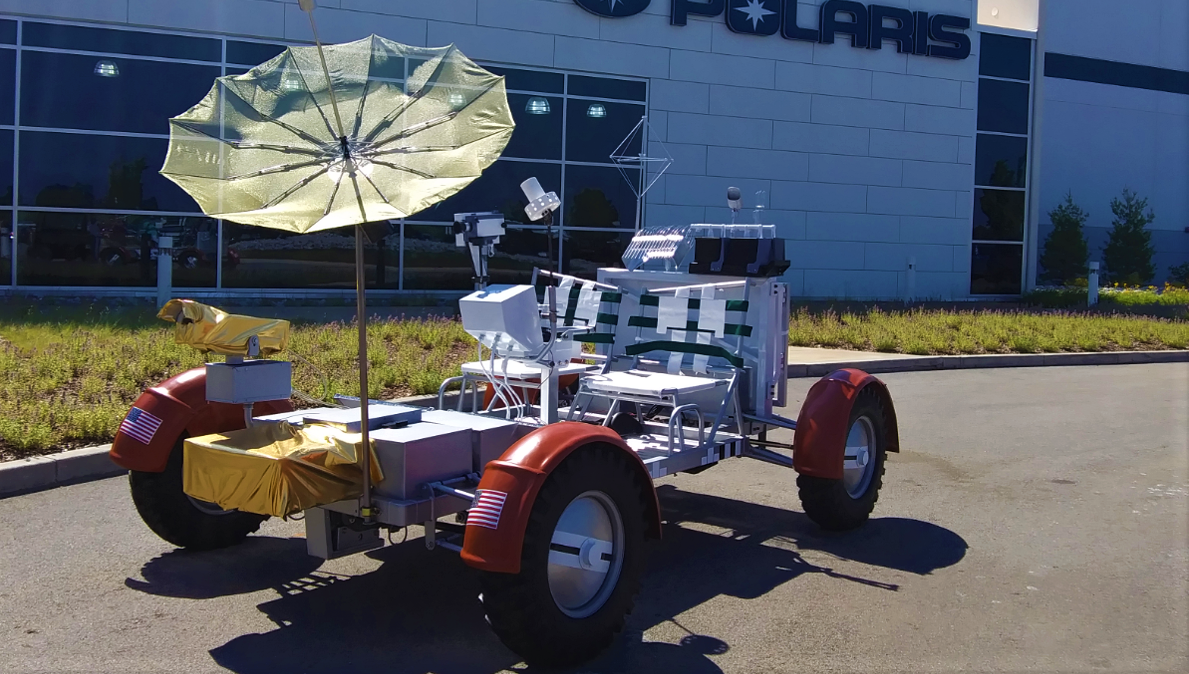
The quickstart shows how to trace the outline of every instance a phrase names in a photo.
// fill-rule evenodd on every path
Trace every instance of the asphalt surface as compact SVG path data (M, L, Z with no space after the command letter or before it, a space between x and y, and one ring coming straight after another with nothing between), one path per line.
M610 651L578 672L710 672L1189 671L1189 364L886 374L896 401L904 453L891 458L876 515L863 530L826 536L801 514L792 471L743 459L732 460L701 475L667 478L657 483L668 520L627 632ZM143 527L131 505L125 478L116 478L0 500L0 672L300 672L491 673L522 667L488 630L476 599L478 582L458 558L445 550L429 551L418 541L324 564L305 555L301 523L271 521L248 543L224 552L194 554L172 550ZM797 401L813 381L797 380L791 389Z

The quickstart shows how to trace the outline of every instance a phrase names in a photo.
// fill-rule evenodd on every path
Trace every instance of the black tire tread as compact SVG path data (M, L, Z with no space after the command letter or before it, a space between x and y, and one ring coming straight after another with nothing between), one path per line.
M212 515L202 512L193 505L182 489L183 451L184 438L180 438L171 451L165 470L160 473L130 471L129 477L132 500L144 523L162 539L176 546L194 550L209 550L228 547L239 543L258 530L267 517L250 513L236 512L225 515Z
M482 592L480 596L488 622L501 641L530 665L549 667L569 666L589 660L608 647L622 630L640 589L645 562L644 535L649 504L646 500L652 489L620 449L601 445L589 445L577 450L555 469L539 493L531 513L522 550L522 566L519 574L482 573L480 577ZM592 475L608 480L626 479L637 501L635 513L622 512L627 550L617 589L600 611L581 621L567 617L557 610L548 594L545 565L531 556L531 551L542 545L547 551L556 521L569 502L568 487L576 482L587 482ZM596 622L585 629L570 629L567 638L557 638L566 621L573 624ZM636 517L636 549L633 553L630 517ZM548 605L542 606L540 583L544 583ZM598 489L610 493L612 483Z
M874 459L877 463L871 482L863 498L853 499L846 491L843 481L798 474L797 483L801 502L806 515L824 529L831 531L846 531L855 529L865 523L873 511L879 495L885 470L887 434L885 407L881 396L870 387L860 392L854 404L848 426L865 413L871 414L878 439L878 448Z

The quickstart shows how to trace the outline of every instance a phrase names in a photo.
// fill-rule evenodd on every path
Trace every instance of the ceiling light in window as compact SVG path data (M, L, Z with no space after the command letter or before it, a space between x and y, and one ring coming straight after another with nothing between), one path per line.
M528 114L541 115L550 114L551 110L550 105L547 99L540 97L531 97L526 106L526 111Z
M108 60L101 60L96 63L94 70L94 74L103 77L119 77L119 70L117 65L115 62Z
M605 118L607 115L607 111L604 105L595 103L589 106L587 112L587 116L591 118Z

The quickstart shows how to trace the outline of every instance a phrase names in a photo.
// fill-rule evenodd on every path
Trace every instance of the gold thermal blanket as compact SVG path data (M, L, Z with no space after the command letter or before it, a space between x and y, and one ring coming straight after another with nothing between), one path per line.
M362 496L362 440L360 434L348 434L327 426L296 427L285 422L260 422L246 429L186 439L184 446L184 492L194 498L223 508L280 517L318 506ZM373 484L382 481L383 475L373 453L371 467Z
M258 338L260 346L260 356L265 357L283 350L287 347L290 325L288 321L229 314L219 309L190 300L174 299L166 303L158 314L158 318L175 323L175 339L177 343L191 346L205 353L210 352L227 356L248 356L248 340L254 335Z

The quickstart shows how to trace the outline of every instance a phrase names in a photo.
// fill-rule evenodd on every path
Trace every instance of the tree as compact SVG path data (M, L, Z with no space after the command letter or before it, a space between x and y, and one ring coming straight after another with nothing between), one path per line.
M1071 193L1067 193L1063 203L1049 213L1050 220L1054 228L1045 240L1043 253L1039 261L1044 269L1043 280L1056 283L1066 283L1087 276L1088 245L1082 228L1090 215L1074 203Z
M1151 233L1145 227L1156 219L1148 204L1147 199L1140 198L1129 189L1124 189L1122 199L1114 198L1110 205L1115 217L1103 257L1108 279L1115 282L1139 285L1149 283L1156 274L1152 259L1155 251L1151 243Z

